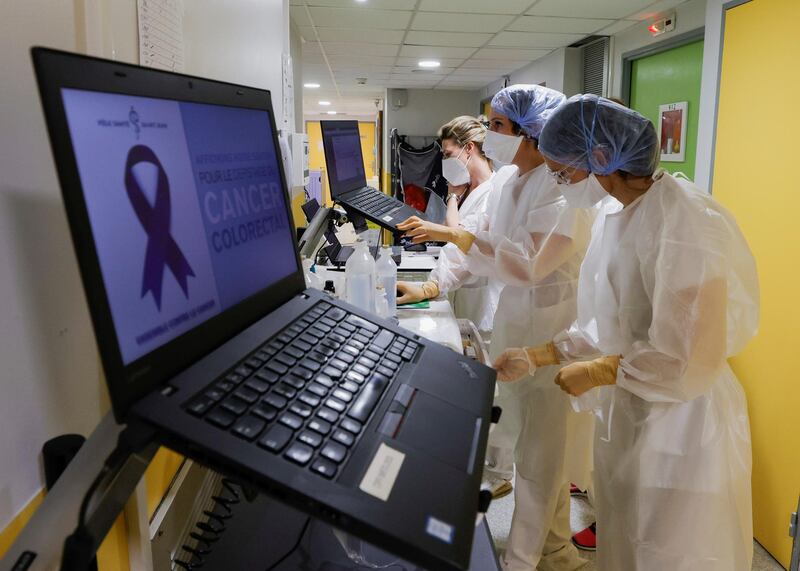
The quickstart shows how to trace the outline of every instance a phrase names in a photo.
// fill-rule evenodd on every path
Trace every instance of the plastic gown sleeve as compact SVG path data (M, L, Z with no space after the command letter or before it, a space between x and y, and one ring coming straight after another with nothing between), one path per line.
M439 289L442 294L459 289L465 283L474 276L468 268L465 254L454 244L446 244L441 250L436 266L431 273L430 279L438 283ZM461 218L460 225L469 232L474 233L488 228L490 216L486 208L482 208L476 212L471 212Z
M512 238L486 229L475 232L475 239L467 255L469 271L475 275L494 277L505 284L518 287L533 287L537 285L579 252L579 244L573 238L574 230L579 226L578 217L590 215L585 211L568 208L563 205L552 204L543 208L531 211L524 229L516 229Z
M725 366L730 355L728 337L728 307L729 303L728 272L728 239L708 227L704 233L686 242L663 239L655 253L649 254L642 259L643 273L654 281L644 286L652 293L652 316L647 339L634 341L630 350L623 355L618 372L617 385L647 401L656 402L684 402L706 393L718 377L718 372Z
M591 339L589 339L585 336L576 321L566 330L556 335L553 341L556 351L561 363L568 363L577 361L593 359L601 356L601 352L597 348Z
M437 282L441 295L458 289L473 276L466 266L465 255L453 244L448 244L441 249L437 264L431 273L430 280Z

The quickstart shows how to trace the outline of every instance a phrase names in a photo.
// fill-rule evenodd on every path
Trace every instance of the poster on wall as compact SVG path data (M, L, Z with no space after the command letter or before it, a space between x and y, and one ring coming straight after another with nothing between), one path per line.
M137 0L137 11L139 34L139 61L141 65L175 72L184 72L183 19L184 9L183 0Z
M668 162L683 162L685 158L685 152L688 111L688 101L659 105L659 136L661 152L661 161Z

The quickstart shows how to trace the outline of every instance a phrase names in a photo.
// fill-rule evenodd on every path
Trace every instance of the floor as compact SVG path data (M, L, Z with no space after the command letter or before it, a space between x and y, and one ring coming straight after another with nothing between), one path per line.
M487 515L487 519L498 550L504 549L507 541L514 506L513 493L505 497L493 502ZM584 529L594 521L593 508L584 498L572 498L571 523L573 532ZM754 550L753 571L783 571L783 567L768 554L758 543L754 541ZM596 569L594 562L594 552L580 552L590 562L584 569L588 571L592 571Z

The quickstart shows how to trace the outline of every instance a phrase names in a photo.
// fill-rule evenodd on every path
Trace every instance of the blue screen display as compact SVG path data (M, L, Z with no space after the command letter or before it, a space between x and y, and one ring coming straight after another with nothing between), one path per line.
M297 271L293 230L290 223L268 111L69 89L61 91L98 257L123 361L127 365L221 312Z
M366 186L366 181L361 148L361 140L357 121L324 121L323 133L331 194L335 198L349 191L360 189Z

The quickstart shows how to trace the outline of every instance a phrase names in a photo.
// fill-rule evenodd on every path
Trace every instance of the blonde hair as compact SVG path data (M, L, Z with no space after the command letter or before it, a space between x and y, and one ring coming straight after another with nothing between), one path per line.
M438 138L441 140L453 140L461 149L471 142L476 146L481 156L484 156L482 147L487 129L481 121L475 117L463 115L453 119L441 127L438 132Z

